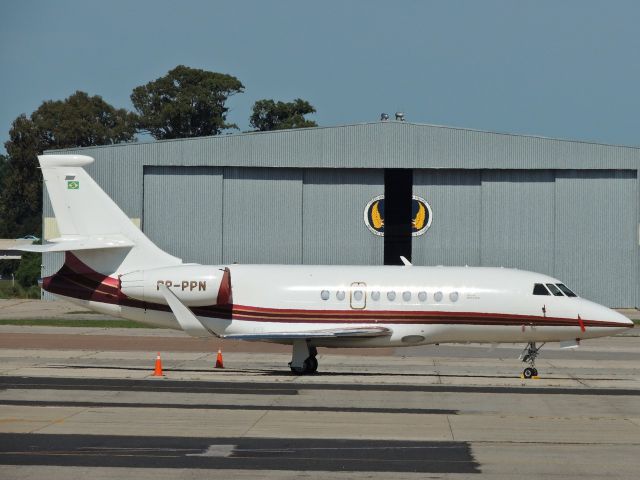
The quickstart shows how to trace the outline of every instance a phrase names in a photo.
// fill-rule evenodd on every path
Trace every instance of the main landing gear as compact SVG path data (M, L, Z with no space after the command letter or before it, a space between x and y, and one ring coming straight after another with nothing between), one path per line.
M317 349L314 347L309 345L307 340L294 340L293 345L292 359L289 365L292 372L296 374L311 374L316 372L318 367L317 354Z
M538 372L535 366L535 360L539 354L540 349L544 346L544 343L537 348L535 342L529 342L521 354L520 358L524 363L528 363L530 366L525 368L523 371L522 376L527 379L538 376Z

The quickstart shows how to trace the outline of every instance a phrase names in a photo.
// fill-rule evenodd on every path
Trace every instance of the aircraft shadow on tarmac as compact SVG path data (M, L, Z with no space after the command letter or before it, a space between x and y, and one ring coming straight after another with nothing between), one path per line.
M454 374L430 373L370 372L343 372L319 371L303 376L316 378L325 377L376 377L385 376L389 377L442 378L474 378L497 379L513 379L520 378L517 374L511 375ZM247 374L268 377L279 376L287 376L294 377L299 376L287 370L259 369L188 369L164 368L163 371L167 373L214 373L222 375L233 374ZM47 368L74 369L88 370L93 369L131 371L152 371L149 367L101 365L58 365L52 364L46 366ZM589 381L624 381L628 378L611 378L589 377ZM553 380L580 380L575 376L552 376Z

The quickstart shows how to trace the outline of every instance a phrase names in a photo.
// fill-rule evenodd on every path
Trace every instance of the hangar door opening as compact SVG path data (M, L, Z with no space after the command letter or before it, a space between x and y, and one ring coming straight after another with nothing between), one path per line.
M402 265L401 255L411 261L412 247L412 209L413 171L409 169L385 169L384 226L384 265Z

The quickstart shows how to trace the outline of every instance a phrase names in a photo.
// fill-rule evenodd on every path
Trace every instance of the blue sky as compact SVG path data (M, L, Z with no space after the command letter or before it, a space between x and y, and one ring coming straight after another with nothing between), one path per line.
M6 141L12 120L21 113L30 114L45 99L61 99L78 90L100 95L116 107L132 108L129 98L132 88L157 78L178 64L236 75L247 90L229 101L231 120L247 131L251 105L259 98L289 100L299 97L309 100L319 112L312 118L324 126L376 121L381 112L405 111L408 121L640 146L638 129L640 106L640 33L640 1L608 1L400 1L350 0L317 2L298 0L171 1L5 0L0 3L0 143Z

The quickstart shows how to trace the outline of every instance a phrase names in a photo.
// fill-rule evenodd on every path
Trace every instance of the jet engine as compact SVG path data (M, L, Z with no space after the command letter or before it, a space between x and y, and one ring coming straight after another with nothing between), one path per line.
M120 290L126 296L147 302L165 304L167 303L160 290L160 285L164 285L170 289L184 305L192 307L231 303L231 296L230 273L228 268L202 265L181 265L176 266L134 271L119 276Z

